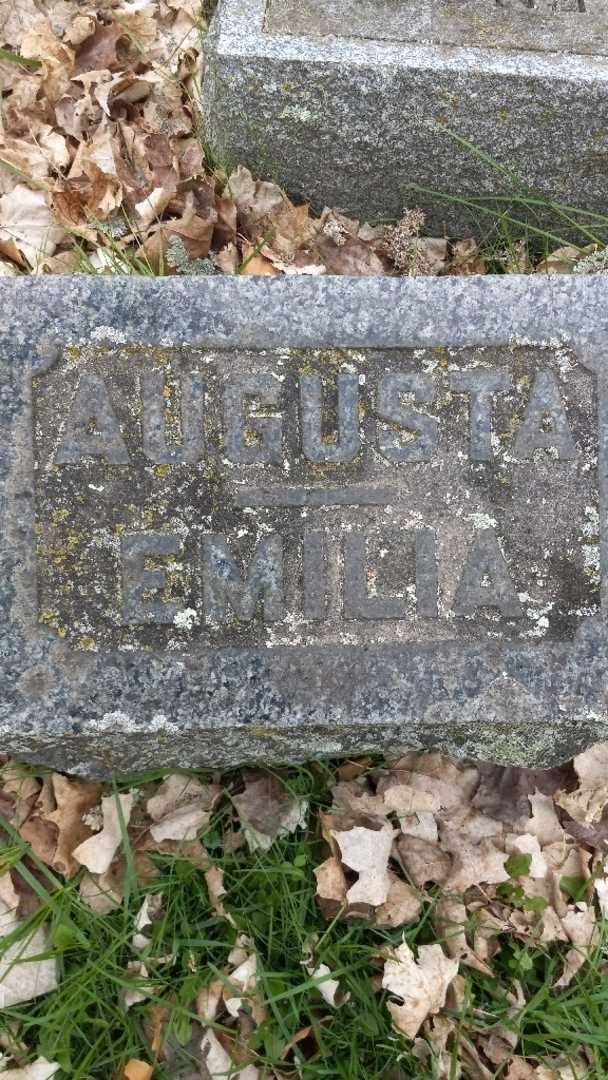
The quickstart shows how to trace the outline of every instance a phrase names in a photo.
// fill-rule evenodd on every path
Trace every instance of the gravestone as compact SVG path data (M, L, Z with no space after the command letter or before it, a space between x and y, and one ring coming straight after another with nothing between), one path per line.
M604 0L221 0L206 46L204 98L209 140L219 160L226 165L247 164L260 175L277 180L293 194L365 219L399 217L405 205L424 205L430 229L457 232L471 225L471 215L464 209L412 191L411 185L465 196L488 196L518 187L484 160L489 155L520 178L520 190L537 189L554 201L604 211L606 158L608 150L608 6Z
M530 764L554 763L607 733L608 636L605 623L607 398L608 279L596 278L363 279L96 279L85 276L1 281L2 477L2 590L0 751L67 769L105 773L157 767L281 761L402 746L441 746L456 754Z

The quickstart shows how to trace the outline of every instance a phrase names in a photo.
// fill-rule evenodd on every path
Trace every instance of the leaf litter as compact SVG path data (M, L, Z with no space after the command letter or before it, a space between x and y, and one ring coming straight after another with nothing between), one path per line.
M158 881L157 859L180 857L200 876L210 909L231 944L223 962L199 972L193 960L190 1010L199 1022L192 1049L200 1076L222 1077L229 1069L246 1080L292 1074L267 1071L256 1032L265 1031L272 1017L259 942L246 933L223 869L225 858L259 860L298 837L309 837L316 858L293 872L313 883L318 911L327 924L365 928L372 945L364 975L372 995L379 995L395 1036L422 1066L435 1069L437 1076L492 1077L497 1067L512 1080L594 1076L582 1046L577 1064L528 1049L517 1033L518 1018L530 1007L516 974L536 955L551 961L551 994L563 994L589 966L601 963L602 921L608 901L606 840L572 837L570 823L600 821L608 807L608 744L601 744L564 767L546 772L453 761L441 753L412 751L385 763L338 763L322 803L312 805L285 771L244 770L230 777L176 773L118 793L99 783L35 770L6 760L0 774L0 802L6 827L24 844L20 861L0 874L1 933L0 990L6 1005L35 1001L61 987L61 977L41 899L32 885L42 866L79 884L81 901L97 915L119 910L135 878L142 895L129 925L130 955L124 964L120 1006L126 1012L138 1009L155 1021L155 1055L161 1062L171 1050L161 1032L171 1009L171 981L178 955L158 932L166 919L171 895ZM357 1003L352 991L324 946L325 934L318 931L301 939L300 967L316 1000L317 1023ZM471 999L470 971L493 982L507 1009L501 1021L481 1023L487 1008ZM0 1076L43 1076L60 1067L30 1047L31 1064L0 1058ZM154 1076L154 1063L141 1056L123 1062L124 1077ZM286 1053L300 1060L313 1035L305 1030L285 1041ZM513 972L505 984L505 956Z
M354 220L327 206L318 215L306 204L295 204L277 184L254 176L243 164L227 174L205 154L200 99L202 47L207 22L199 0L61 0L20 0L0 5L0 94L0 273L98 273L294 275L460 275L538 271L546 273L595 272L608 269L605 252L598 244L564 245L542 255L534 268L526 243L518 240L488 260L474 238L424 237L424 213L417 207L406 208L397 223L371 224Z

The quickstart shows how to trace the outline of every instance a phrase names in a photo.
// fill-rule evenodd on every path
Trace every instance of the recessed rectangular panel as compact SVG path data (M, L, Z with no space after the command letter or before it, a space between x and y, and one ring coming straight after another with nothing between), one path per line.
M57 362L34 380L36 556L40 621L75 651L136 650L195 653L204 647L351 645L568 641L584 619L599 611L599 508L593 376L567 350L524 346L413 349L203 350L189 347L148 349L128 344L112 349L90 346L63 349Z
M266 30L271 34L357 38L395 42L413 42L504 49L515 49L605 55L608 51L608 13L605 0L268 0Z

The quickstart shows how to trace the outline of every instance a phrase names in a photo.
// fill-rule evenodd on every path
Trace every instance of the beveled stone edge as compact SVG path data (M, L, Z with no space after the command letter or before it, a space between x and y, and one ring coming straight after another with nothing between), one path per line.
M263 29L267 0L221 0L213 17L204 48L220 57L238 57L249 61L253 56L274 61L321 62L342 65L389 66L404 71L411 69L452 72L471 69L471 73L572 79L591 84L608 81L608 57L527 50L486 49L478 46L465 47L448 45L405 43L396 44L352 38L315 37L268 34Z

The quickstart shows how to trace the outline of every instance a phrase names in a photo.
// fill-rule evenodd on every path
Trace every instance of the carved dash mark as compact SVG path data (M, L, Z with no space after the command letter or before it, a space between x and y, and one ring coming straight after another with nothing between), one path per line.
M551 7L552 13L557 14L570 10L572 12L587 13L586 0L574 0L574 7L562 7L562 0L552 0ZM537 0L521 0L522 6L529 10L538 10L538 5ZM506 10L511 8L511 0L495 0L495 6L500 8Z

